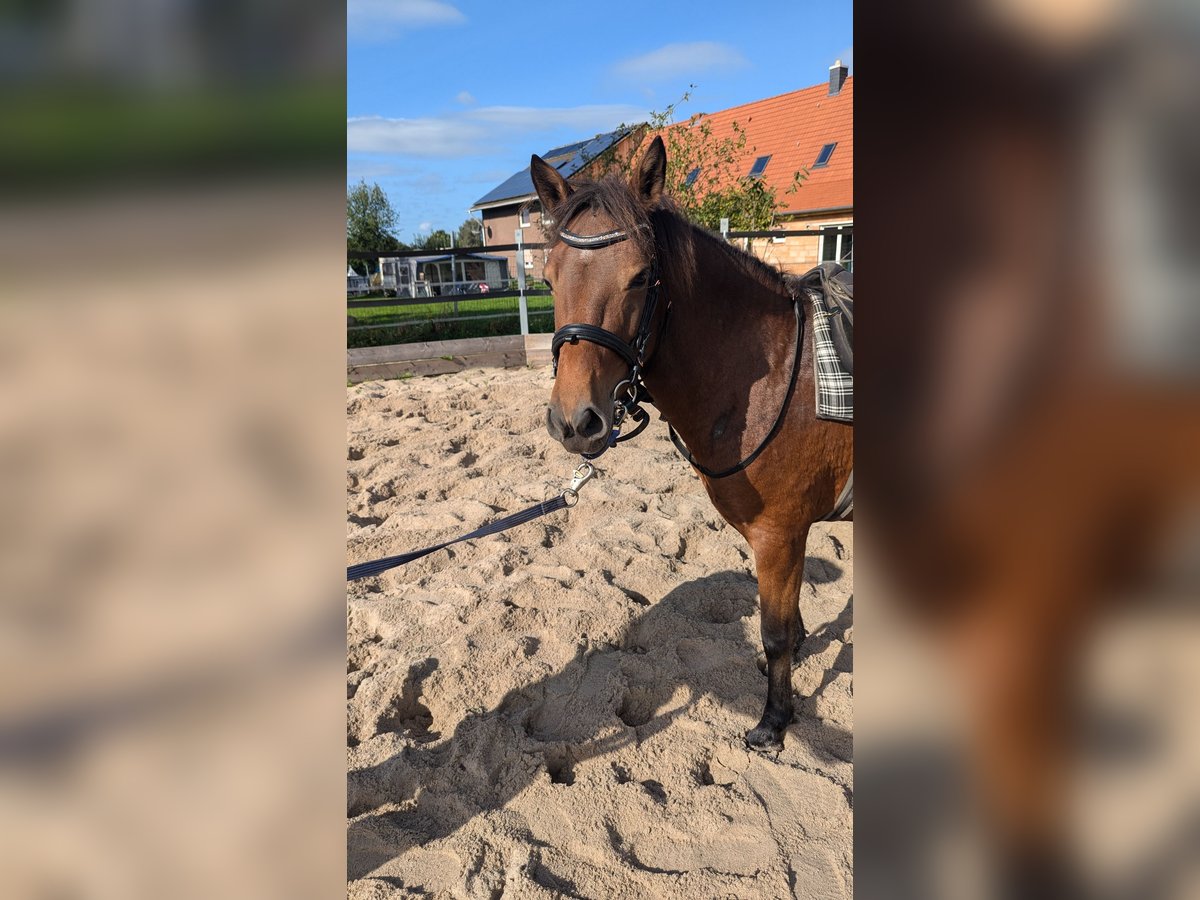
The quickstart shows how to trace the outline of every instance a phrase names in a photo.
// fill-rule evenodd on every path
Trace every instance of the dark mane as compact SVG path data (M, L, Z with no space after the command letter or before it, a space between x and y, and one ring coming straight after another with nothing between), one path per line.
M695 226L691 226L697 237L710 241L726 253L738 268L761 283L765 287L789 297L794 293L791 287L791 278L778 268L760 259L749 252L731 244L710 232Z
M553 220L544 226L549 244L559 241L559 232L581 213L590 210L603 213L613 220L615 227L626 232L641 252L648 256L657 255L661 276L668 291L688 294L694 286L697 254L711 250L710 244L726 254L739 269L773 291L785 296L791 293L781 271L688 221L672 200L664 195L652 205L644 204L625 181L614 176L608 176L600 180L572 182L573 192L563 203L548 213Z

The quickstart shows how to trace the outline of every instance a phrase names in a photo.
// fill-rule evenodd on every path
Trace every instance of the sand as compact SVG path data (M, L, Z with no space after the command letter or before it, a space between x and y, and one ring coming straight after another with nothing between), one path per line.
M657 417L647 432L602 458L577 507L350 585L348 593L348 893L351 898L418 896L484 898L850 897L852 889L852 525L817 524L810 535L801 609L810 634L795 669L796 713L781 754L750 753L742 735L758 721L765 697L753 561L743 540L712 508L697 478L673 450ZM469 371L447 376L364 383L348 388L348 559L352 563L422 547L552 496L566 485L576 461L546 435L542 415L551 384L549 368Z

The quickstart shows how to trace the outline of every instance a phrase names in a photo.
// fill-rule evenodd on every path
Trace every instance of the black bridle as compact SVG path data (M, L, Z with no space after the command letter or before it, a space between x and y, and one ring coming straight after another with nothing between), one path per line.
M619 355L631 367L628 376L618 383L613 393L614 410L612 430L604 446L596 454L582 454L585 459L595 459L610 447L636 436L648 426L650 418L640 404L653 401L642 380L647 348L650 340L661 287L656 255L652 260L645 302L634 339L631 343L602 327L586 323L568 324L557 330L552 339L553 373L557 375L559 353L564 343L576 344L583 340L605 347ZM794 392L802 360L803 317L799 297L792 296L796 327L793 360L787 389L776 419L766 437L750 454L734 465L718 471L707 468L698 462L668 422L668 434L675 447L694 468L708 478L717 479L728 477L744 470L755 461L781 430ZM566 245L581 249L599 249L628 239L628 232L618 230L592 235L581 235L562 229L558 238ZM621 435L621 426L626 415L638 424L629 434ZM669 301L663 323L664 333L670 310ZM663 339L661 331L656 349ZM639 228L650 228L643 223Z
M642 379L661 289L657 256L651 262L644 304L633 340L628 342L620 336L599 326L588 323L568 324L555 331L552 340L553 373L557 375L559 353L564 344L577 344L582 340L605 347L620 356L629 367L629 374L617 384L613 394L613 428L604 447L595 454L583 454L593 460L614 444L636 437L649 424L649 415L640 404L651 399ZM582 235L563 229L558 234L563 244L580 249L600 249L626 240L630 237L626 231L618 230L592 235ZM638 423L628 434L621 435L621 427L626 416ZM665 310L669 316L670 303Z

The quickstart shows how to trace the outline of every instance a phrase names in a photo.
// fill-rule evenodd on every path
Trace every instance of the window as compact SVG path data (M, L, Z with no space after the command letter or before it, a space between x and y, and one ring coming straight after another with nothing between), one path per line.
M700 168L696 167L691 170L686 177L684 184L685 187L689 187L693 185L697 179L700 173Z
M821 229L819 241L819 257L821 262L835 262L852 272L853 268L853 229L851 224L837 226L830 226Z
M530 227L530 209L527 205L520 208L519 215L519 226L523 228Z
M770 155L757 157L749 173L748 177L753 178L757 178L761 177L771 157Z
M837 142L823 145L812 167L813 168L825 167L828 163L830 158L836 147Z

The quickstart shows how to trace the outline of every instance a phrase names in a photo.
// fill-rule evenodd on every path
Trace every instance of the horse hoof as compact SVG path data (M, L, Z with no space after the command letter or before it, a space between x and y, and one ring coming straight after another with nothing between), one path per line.
M752 749L764 752L775 752L783 750L783 734L765 726L759 725L745 734L746 745Z

